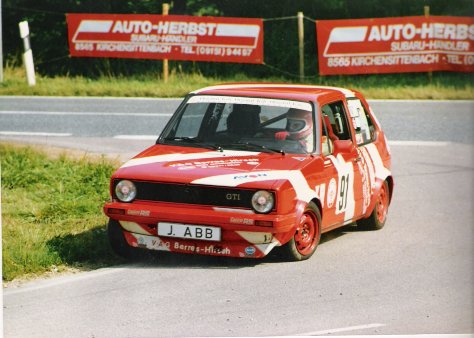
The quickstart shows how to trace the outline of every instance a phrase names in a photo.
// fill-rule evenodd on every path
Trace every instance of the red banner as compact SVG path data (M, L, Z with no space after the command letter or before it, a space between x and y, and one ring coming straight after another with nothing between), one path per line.
M319 64L320 75L384 73L443 71L474 72L474 17L417 16L409 17L365 19L316 21Z
M70 55L82 57L100 57L183 60L247 63L263 63L263 21L259 19L216 17L203 17L168 15L116 14L66 14L67 20Z

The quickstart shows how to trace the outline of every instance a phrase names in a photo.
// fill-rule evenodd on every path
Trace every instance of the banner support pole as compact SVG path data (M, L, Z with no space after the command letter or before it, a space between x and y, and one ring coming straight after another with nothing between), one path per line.
M304 17L303 12L298 12L297 14L298 30L298 35L299 57L299 72L300 82L303 82L304 78L304 30L303 19Z
M429 18L430 14L430 6L424 6L424 14L425 18ZM428 73L428 80L430 84L432 83L433 73L434 72L430 71Z
M169 72L169 66L168 59L163 59L163 80L166 84L168 82ZM169 4L167 3L163 3L162 6L162 15L165 16L169 14Z

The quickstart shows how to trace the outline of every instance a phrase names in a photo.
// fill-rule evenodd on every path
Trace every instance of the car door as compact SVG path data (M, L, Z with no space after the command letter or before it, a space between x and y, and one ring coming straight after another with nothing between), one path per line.
M350 115L355 136L355 143L357 147L357 151L359 155L359 159L357 163L361 178L361 188L360 188L362 196L361 207L361 214L364 215L371 201L373 190L375 186L375 165L373 161L373 157L377 151L373 143L376 139L375 126L370 115L359 98L355 97L347 98L347 105Z
M340 100L321 105L321 118L322 128L321 151L324 158L324 168L326 180L324 200L325 214L323 221L323 228L332 228L344 223L345 224L349 223L362 214L362 210L363 196L361 192L362 178L359 163L361 160L360 154L353 139L353 130L350 124L350 120L343 100Z

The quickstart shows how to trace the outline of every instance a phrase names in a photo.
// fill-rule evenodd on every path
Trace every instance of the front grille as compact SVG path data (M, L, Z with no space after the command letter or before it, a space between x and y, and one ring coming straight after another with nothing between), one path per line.
M178 203L228 207L251 208L251 199L256 190L237 189L233 188L205 186L167 183L134 181L137 189L137 193L136 200L153 201ZM118 181L118 180L114 182L114 188Z

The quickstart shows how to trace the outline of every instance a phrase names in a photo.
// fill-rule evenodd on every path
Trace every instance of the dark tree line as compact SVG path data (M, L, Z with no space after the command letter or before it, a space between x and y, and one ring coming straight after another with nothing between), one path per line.
M14 65L20 64L23 45L19 37L18 22L25 20L29 22L31 33L31 41L37 70L44 75L64 74L93 76L104 75L135 75L161 71L162 63L155 60L88 58L69 58L68 53L67 31L65 13L120 13L161 14L163 2L170 3L170 14L226 16L231 17L252 17L268 19L295 16L298 11L302 11L307 18L318 20L423 15L424 6L430 6L430 15L474 16L474 0L277 0L139 0L2 0L4 62ZM173 69L185 72L198 71L207 75L232 75L243 73L255 76L263 76L276 75L291 76L298 73L298 47L296 18L287 20L266 20L264 24L264 43L265 65L257 65L197 62L170 62ZM315 25L312 20L305 20L305 66L307 75L317 74L316 38Z

